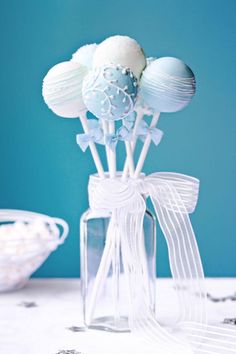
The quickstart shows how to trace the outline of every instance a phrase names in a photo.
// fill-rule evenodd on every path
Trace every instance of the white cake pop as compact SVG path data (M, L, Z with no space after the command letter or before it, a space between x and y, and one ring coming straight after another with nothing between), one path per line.
M142 72L146 65L146 59L143 51L139 44L133 39L127 36L116 35L108 38L98 45L96 50L94 54L93 63L93 67L100 67L111 63L116 65L118 64L130 68L134 75L139 79Z
M91 44L85 45L79 48L72 56L72 57L71 61L79 63L85 66L89 69L93 68L92 67L94 53L97 47L97 44L95 43L93 44Z
M82 98L82 86L83 80L89 70L83 65L72 61L66 61L58 64L51 68L45 77L43 81L43 85L42 92L45 102L52 111L59 116L67 118L75 118L79 116L81 112L86 109Z

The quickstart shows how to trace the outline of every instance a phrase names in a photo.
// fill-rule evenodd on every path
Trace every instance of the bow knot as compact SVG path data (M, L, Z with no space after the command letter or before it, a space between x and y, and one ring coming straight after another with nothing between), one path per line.
M146 136L149 135L150 135L151 139L156 146L161 142L163 136L163 132L155 127L149 127L147 123L143 120L142 120L139 125L138 129L137 130L137 134L142 142L145 142Z
M130 302L129 321L131 331L139 335L145 332L145 337L152 345L147 353L161 352L170 354L181 353L198 353L203 352L214 353L208 349L213 348L215 354L223 353L236 352L235 334L224 329L220 332L219 327L208 326L205 305L206 294L203 283L204 275L200 256L194 232L188 214L194 211L198 197L199 181L192 177L180 174L163 172L155 173L137 180L131 179L123 182L119 177L115 179L101 179L94 176L90 176L89 189L89 202L92 209L110 211L110 220L107 231L105 245L98 273L104 271L107 277L110 265L113 264L114 256L117 263L117 244L121 246L123 268L128 284ZM165 330L156 319L155 314L152 310L148 276L147 259L144 252L145 242L144 237L145 225L144 220L146 205L143 194L150 197L160 226L167 243L170 267L176 289L184 289L184 291L178 291L181 318L175 325L173 333ZM94 286L94 297L96 300L97 288ZM214 343L212 333L217 335Z
M129 114L129 115L124 118L123 123L128 130L129 130L133 129L136 119L137 114L134 110L133 112Z
M164 172L157 173L154 173L142 178L123 181L119 178L113 179L102 179L102 180L95 176L90 176L89 189L89 197L90 207L93 209L101 209L113 210L121 207L128 206L138 200L140 196L150 196L153 200L158 201L159 205L167 210L177 213L192 213L194 210L197 203L199 187L199 181L195 178L181 174Z
M126 126L122 125L117 131L116 133L112 134L106 134L105 137L105 144L109 147L114 151L119 140L120 141L127 141L132 139L132 133Z
M90 176L89 187L88 186L89 192L89 205L92 210L103 210L112 211L116 209L123 208L130 204L134 200L136 200L138 195L136 190L132 184L121 181L121 179L101 179L96 176Z
M89 119L87 123L88 123L89 133L85 133L79 134L76 135L76 141L78 145L79 145L83 152L85 152L88 147L90 142L96 142L94 143L104 144L104 136L102 128L101 128L98 120L93 119Z

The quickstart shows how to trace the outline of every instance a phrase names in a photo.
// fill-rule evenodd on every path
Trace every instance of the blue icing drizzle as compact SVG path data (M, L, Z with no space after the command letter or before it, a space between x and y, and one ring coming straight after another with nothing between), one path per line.
M92 70L87 76L84 81L82 90L84 102L90 112L91 112L98 118L112 121L122 119L129 115L133 111L137 96L138 87L138 83L136 78L130 70L131 69L116 65L110 64L109 66L105 66Z

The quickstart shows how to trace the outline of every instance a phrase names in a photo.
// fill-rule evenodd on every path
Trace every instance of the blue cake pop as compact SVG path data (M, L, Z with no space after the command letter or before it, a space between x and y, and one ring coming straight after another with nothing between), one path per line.
M189 104L195 93L196 87L195 77L192 71L184 62L179 59L171 57L164 57L152 61L143 72L140 84L140 95L149 107L155 111L162 112L175 112L181 110Z
M118 65L110 64L105 66L91 70L84 80L82 90L84 102L88 110L94 114L98 118L104 119L109 121L113 121L125 118L127 116L133 111L137 96L138 87L138 83L136 78L130 70L131 69Z

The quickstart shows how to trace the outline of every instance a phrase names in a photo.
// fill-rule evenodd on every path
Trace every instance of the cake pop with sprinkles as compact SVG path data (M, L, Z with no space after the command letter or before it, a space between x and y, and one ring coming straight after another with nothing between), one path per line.
M146 65L146 60L145 55L142 49L138 43L133 39L127 36L116 35L106 39L98 45L93 58L93 67L100 67L110 63L117 64L130 68L130 69L138 80L140 77L142 72Z
M89 73L84 80L82 90L83 98L87 109L91 112L98 118L110 121L113 121L125 118L127 116L133 111L137 96L138 86L137 80L130 69L120 65L110 64L110 65L99 67L101 68L96 68L89 72Z
M162 57L151 62L143 72L140 84L140 95L150 108L158 112L173 112L180 111L188 105L194 96L196 89L195 77L192 71L182 60L172 57Z
M48 106L56 115L67 118L77 118L80 114L80 112L85 110L86 108L83 101L82 94L82 82L88 71L86 67L81 64L75 62L67 61L58 64L52 67L48 72L43 81L43 86L42 91L43 97L45 102Z

